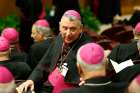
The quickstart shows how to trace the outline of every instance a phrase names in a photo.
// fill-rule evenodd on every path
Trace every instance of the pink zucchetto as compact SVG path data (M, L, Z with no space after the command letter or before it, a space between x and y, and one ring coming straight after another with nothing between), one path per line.
M77 61L82 62L83 62L90 65L94 65L102 63L102 62L104 58L104 49L99 45L95 43L88 43L80 47L77 53Z
M9 50L10 46L9 41L5 38L1 36L0 39L0 52L4 52L8 50Z
M140 22L138 22L135 27L134 30L136 34L140 34Z
M39 32L40 33L44 34L48 34L52 31L50 31L50 26L47 20L43 19L39 19L41 20L37 20L34 24L33 23L32 30L35 30Z
M67 10L63 15L63 16L70 17L80 20L81 20L81 16L80 15L77 11L73 10Z
M15 93L16 83L15 85L15 80L12 74L9 70L9 69L3 66L0 66L0 93Z
M0 84L3 83L8 83L14 80L12 73L5 67L4 66L0 66Z
M7 39L10 43L14 43L18 41L19 39L19 34L15 28L12 28L8 27L10 28L6 28L2 31L1 35Z
M49 22L48 24L47 20L43 19L39 19L41 20L37 20L34 24L35 25L46 27L49 27Z

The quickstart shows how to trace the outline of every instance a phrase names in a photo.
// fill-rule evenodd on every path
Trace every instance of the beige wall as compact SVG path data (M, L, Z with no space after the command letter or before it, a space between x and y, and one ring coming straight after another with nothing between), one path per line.
M19 15L19 11L16 7L15 4L15 0L0 0L0 17L4 17L11 14L15 14L15 12L18 16Z
M140 6L140 0L121 0L121 7L122 5L121 10L122 10L122 14L132 14L134 10L134 6Z
M15 6L15 1L17 0L0 0L0 18L3 17L4 17L11 14L15 14L20 15L20 13L19 9ZM42 0L44 6L45 5L51 6L52 4L52 0ZM79 0L80 3L82 7L85 6L86 0Z

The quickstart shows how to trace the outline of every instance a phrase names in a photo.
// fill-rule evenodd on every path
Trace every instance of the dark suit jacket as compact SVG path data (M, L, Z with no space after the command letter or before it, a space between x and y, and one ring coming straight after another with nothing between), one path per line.
M136 64L132 66L130 66L124 69L118 73L113 77L113 80L116 82L123 82L130 83L134 78L135 77L139 74L140 74L140 64Z
M113 60L117 62L118 63L120 63L127 60L132 59L132 61L139 60L140 60L140 57L139 52L137 46L137 41L133 41L135 42L132 42L128 44L121 44L112 50L113 51L109 54L108 58ZM134 77L135 76L139 73L140 73L140 64L136 64L132 66L130 66L125 68L115 75L114 75L112 79L116 81L127 82L129 83Z
M140 58L140 57L137 46L137 41L134 41L134 42L127 44L121 44L114 48L109 55L108 58L113 60L119 63L121 63L122 62L130 59L135 60L139 60Z
M113 21L113 17L117 14L121 15L119 14L121 14L120 8L121 10L120 5L120 0L108 0L108 2L105 1L107 0L99 0L99 6L98 15L97 16L99 20L103 23L111 23Z
M18 50L16 47L13 47L11 50L10 55L10 59L15 60L17 62L22 61L20 62L25 62L26 63L28 59L28 54L26 52Z
M24 62L18 61L18 63L16 59L16 61L14 60L7 60L3 61L0 61L0 67L1 65L6 67L10 70L13 75L16 81L17 80L26 80L30 74L31 72L31 70L29 66Z
M135 10L132 15L128 22L127 23L128 25L132 25L134 28L136 25L140 20L140 10Z
M41 42L35 42L31 47L29 53L29 59L27 63L29 64L32 69L34 69L38 63L44 55L47 50L49 48L49 44L50 46L52 41L53 41L53 38L48 38L48 39Z

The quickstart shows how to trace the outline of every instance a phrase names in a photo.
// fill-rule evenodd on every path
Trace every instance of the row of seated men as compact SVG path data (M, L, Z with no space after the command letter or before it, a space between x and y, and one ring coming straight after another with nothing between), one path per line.
M110 77L106 77L106 67L104 59L104 49L99 45L95 43L88 43L80 47L80 48L77 53L77 67L79 71L79 73L81 77L85 81L80 87L76 87L72 89L68 89L63 91L62 93L68 93L73 92L75 93L83 91L81 92L84 93L93 93L93 91L96 93L103 93L107 92L112 93L127 93L125 92L132 93L139 93L139 79L140 81L139 67L140 65L136 65L130 66L126 68L120 72L119 73L117 78L119 81L112 81L108 78ZM14 79L11 75L7 75L11 73L9 72L7 72L6 68L1 66L0 69L1 76L0 77L1 78L0 80L1 86L0 93L22 93L17 89L16 91L16 86L14 83ZM59 84L57 81L57 86L55 87L53 91L54 91L57 93L59 92L59 88L64 87L64 85L70 88L74 87L73 86L65 85L64 82L60 81L59 82ZM129 86L129 83L127 82L123 82L125 79L125 81L129 81L132 76L135 75L134 79L132 81ZM59 76L59 80L61 78L61 79L64 77ZM127 79L125 74L129 73L129 75L127 75ZM90 59L92 58L95 57L94 60L92 60ZM51 76L51 78L55 78L53 77ZM52 81L53 83L55 82L53 81ZM3 85L6 84L6 86ZM121 80L118 79L123 79ZM87 56L88 54L88 58ZM132 70L134 69L134 71ZM128 90L127 88L128 86ZM133 71L133 74L132 72ZM6 89L3 89L4 88Z
M15 70L10 70L12 73L17 72L23 77L27 75L26 79L23 79L28 81L26 81L21 84L16 88L18 93L26 92L27 90L34 91L37 93L68 93L72 92L77 93L77 92L86 93L108 93L106 92L113 93L125 93L127 90L130 83L133 79L136 83L135 84L139 85L139 78L140 68L139 70L140 64L133 64L133 59L136 55L139 56L138 48L139 43L136 43L138 41L135 41L135 49L137 51L132 52L132 47L129 48L122 53L122 49L119 53L119 48L115 48L111 52L108 57L108 63L105 59L107 58L103 48L100 45L96 44L94 40L89 36L83 32L81 18L80 14L74 10L69 10L64 13L59 23L60 27L60 33L58 36L54 37L48 32L46 35L44 31L50 31L50 29L44 20L40 22L41 21L37 21L33 26L32 31L32 38L38 38L42 41L41 39L54 40L47 43L42 43L50 46L44 45L49 49L45 52L43 47L39 48L40 43L36 43L31 47L35 46L36 49L31 51L33 57L29 60L32 60L43 56L43 58L39 58L39 62L33 64L35 64L33 72L25 62L20 62L26 65L21 65L16 68L16 63L11 61L13 66L9 66L15 68ZM6 38L4 33L2 33L0 41L1 45L3 46L1 52L8 53L7 56L1 59L10 60L17 60L16 56L17 58L23 57L17 54L14 56L11 55L11 59L8 58L11 53L7 51L10 49L10 43ZM110 62L112 67L114 71L113 75L107 75L106 70L111 66L107 66ZM137 36L140 32L140 24L137 25L134 31ZM122 54L122 58L125 57L124 60L115 60L121 56ZM41 33L46 36L45 38L40 36L39 33ZM6 36L8 37L12 36L13 32ZM17 80L23 80L22 78L15 78ZM46 54L41 56L41 52L43 52ZM120 63L124 63L122 68ZM131 51L130 56L127 52ZM131 92L127 91L130 93L138 93L136 92ZM19 74L14 74L14 78L17 75ZM22 61L24 60L18 59L18 61ZM134 91L138 89L132 85L135 88ZM24 71L17 71L21 69ZM35 42L39 41L35 39ZM127 46L126 44L121 46ZM137 60L140 57L136 57ZM27 74L22 73L26 72ZM115 52L116 49L118 50ZM26 67L27 65L28 69ZM135 79L134 79L136 77L136 81ZM123 48L126 49L128 48ZM29 62L31 61L26 61Z

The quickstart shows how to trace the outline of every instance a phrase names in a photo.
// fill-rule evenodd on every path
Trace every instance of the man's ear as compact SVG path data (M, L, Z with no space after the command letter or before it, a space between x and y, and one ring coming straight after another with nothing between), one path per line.
M81 32L83 32L83 28L84 30L83 24L81 24Z
M79 63L77 61L76 66L77 64L77 68L79 68Z
M59 22L59 32L61 29L60 30L61 22Z
M135 30L133 28L133 34L135 38L136 35Z
M81 65L78 63L77 62L77 66L79 74L82 74L83 72Z

